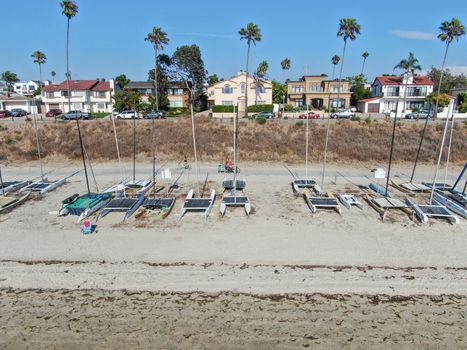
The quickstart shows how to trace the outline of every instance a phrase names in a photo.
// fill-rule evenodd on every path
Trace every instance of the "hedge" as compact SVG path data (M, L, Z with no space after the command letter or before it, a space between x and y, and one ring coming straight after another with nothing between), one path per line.
M234 111L234 106L232 105L213 105L212 108L212 112L215 113L233 113Z
M258 105L254 105L248 106L248 112L258 113L259 112L273 112L274 108L274 105L272 104L262 104Z

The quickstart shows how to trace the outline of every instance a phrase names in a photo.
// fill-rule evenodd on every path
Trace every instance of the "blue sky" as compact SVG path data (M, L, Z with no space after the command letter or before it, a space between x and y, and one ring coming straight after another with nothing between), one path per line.
M78 0L79 14L71 22L70 60L73 79L111 78L123 72L132 80L145 80L153 62L153 49L143 39L155 24L168 33L170 43L165 52L171 54L176 47L185 44L196 44L200 46L207 70L227 79L245 66L246 44L238 38L238 30L251 21L259 25L264 39L252 48L250 72L264 59L269 61L269 78L282 79L280 60L285 57L292 59L292 67L285 77L296 79L303 75L307 66L308 74L332 73L330 58L335 54L341 55L343 40L336 37L338 19L344 17L354 17L362 26L362 35L349 44L344 67L344 76L359 74L364 50L370 52L365 71L369 78L385 73L392 73L392 68L412 50L424 69L441 64L444 44L434 38L442 21L457 17L467 26L467 0L445 0L441 2L432 0L392 0L387 2L371 0L344 0L324 1L298 0L293 1L237 0L232 2L209 0L192 1L188 0L167 1L133 0ZM65 76L65 39L66 21L61 12L58 0L25 0L21 1L5 1L1 3L2 17L3 36L0 42L0 71L12 70L23 80L38 78L38 70L30 56L33 51L40 50L46 53L48 61L44 68L44 78L50 78L50 71L57 71L56 80L63 80ZM467 73L467 36L451 46L447 63L454 71Z

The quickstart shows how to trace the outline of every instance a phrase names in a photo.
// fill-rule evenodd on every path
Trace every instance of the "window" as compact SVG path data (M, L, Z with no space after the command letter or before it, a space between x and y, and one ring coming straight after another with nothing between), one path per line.
M81 110L81 103L73 103L73 109L76 110Z
M304 90L304 86L302 85L293 85L292 88L293 93L302 93Z
M385 95L390 96L399 96L399 87L387 87L387 94Z
M100 109L106 109L106 103L97 103L97 108Z
M407 96L415 97L418 96L426 96L427 94L427 88L425 87L408 87L407 90Z
M309 92L321 92L322 90L320 84L321 83L310 83L309 86Z
M170 108L174 108L183 107L182 101L170 101L169 104Z
M396 101L385 101L384 104L383 111L396 111Z
M222 101L222 105L227 106L233 105L233 101L227 101L229 100L225 101Z
M266 104L266 101L262 100L258 100L254 103L257 105L262 105Z
M304 103L303 99L296 99L295 102L295 107L300 107L304 105Z
M257 94L264 93L265 93L265 89L264 86L260 85L256 87L256 92Z
M331 99L331 107L336 108L345 108L345 99L341 98L340 99L334 98L336 99Z
M407 109L412 110L416 109L421 110L423 110L425 105L425 102L423 101L408 101L407 104Z
M233 91L232 87L228 84L224 85L222 89L222 93L227 94L232 94L233 92Z
M342 85L333 85L331 86L332 92L336 93L343 92L343 90Z
M46 92L45 95L47 98L54 98L54 92Z
M106 92L104 91L97 91L95 95L96 97L101 98L105 98L106 96Z
M29 91L33 91L37 88L33 85L29 85L28 88Z
M76 97L84 97L86 94L86 92L84 91L71 91L71 96Z
M245 94L246 89L246 85L243 81L240 85L241 89L241 94Z
M68 97L68 90L63 90L62 92L61 90L61 95L64 97Z

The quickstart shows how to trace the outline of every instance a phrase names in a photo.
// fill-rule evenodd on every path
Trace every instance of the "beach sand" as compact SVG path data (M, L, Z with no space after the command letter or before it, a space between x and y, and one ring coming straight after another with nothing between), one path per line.
M25 348L265 348L453 348L465 347L467 280L467 225L465 219L455 226L438 219L424 225L403 212L392 212L384 223L365 202L363 210L342 208L342 216L330 210L311 214L302 198L292 195L290 183L292 177L283 166L264 164L241 164L242 171L239 178L247 178L247 193L254 209L248 219L242 209L228 210L224 218L219 215L220 193L208 220L199 215L179 218L184 196L191 187L196 188L196 172L192 170L182 176L174 210L166 220L148 216L123 222L123 214L111 214L97 222L97 233L82 236L75 217L57 217L61 200L74 193L84 193L85 184L82 172L72 178L69 183L39 200L30 201L8 214L0 216L0 294L0 348L12 349ZM357 185L371 182L371 167L356 165L330 165L325 180L325 190L358 192ZM94 170L100 190L121 180L120 171L114 163L94 164ZM37 177L38 169L27 164L3 169L4 179ZM219 189L224 175L216 173L217 164L203 164L200 177L203 184L208 171L207 188ZM406 181L411 166L397 165L393 172L395 181ZM59 169L49 175L51 179L66 175L79 168L77 164ZM421 166L417 174L419 180L431 180L433 167ZM151 177L151 165L138 163L137 178ZM309 176L320 181L320 165L309 165ZM460 167L454 167L447 178L452 182ZM305 173L303 166L291 166L303 178ZM176 178L176 164L169 164ZM159 181L158 185L167 185L171 182ZM426 200L426 196L418 196L417 200Z

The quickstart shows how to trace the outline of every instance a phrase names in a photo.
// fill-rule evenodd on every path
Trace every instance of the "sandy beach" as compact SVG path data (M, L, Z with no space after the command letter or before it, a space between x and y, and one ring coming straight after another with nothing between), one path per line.
M97 222L97 231L91 235L82 235L75 217L57 217L62 198L85 190L84 176L79 172L67 184L39 200L30 201L10 213L0 217L0 282L2 325L0 329L0 348L90 348L98 344L98 348L265 348L395 348L465 348L467 271L467 228L465 219L455 226L438 219L424 225L403 212L393 212L384 223L375 211L365 203L363 208L342 209L342 216L330 210L311 214L303 199L293 195L290 184L292 177L282 165L243 163L240 178L247 179L247 193L253 206L252 216L247 218L242 209L228 210L224 218L219 213L221 182L225 175L216 173L217 164L203 163L200 172L203 183L208 172L207 187L216 189L219 196L207 221L201 216L180 216L184 195L197 183L194 169L181 176L174 211L164 220L146 215L139 219L131 218L124 223L122 213L111 214ZM358 185L373 181L370 167L329 165L325 182L325 190L358 192ZM120 173L115 163L94 164L95 176L100 190L120 181ZM33 178L39 173L36 164L5 167L3 177ZM72 173L79 165L48 164L48 169L57 168L48 176L52 179ZM411 166L397 165L394 171L394 181L406 181ZM151 177L151 164L138 163L137 178ZM432 167L420 166L417 173L419 181L432 179ZM172 180L159 180L158 185L167 187L178 174L175 163L167 163L173 172ZM309 176L320 180L320 165L310 165ZM451 183L461 167L450 168L448 179ZM303 166L290 165L302 178L306 172ZM130 164L124 164L129 176Z

